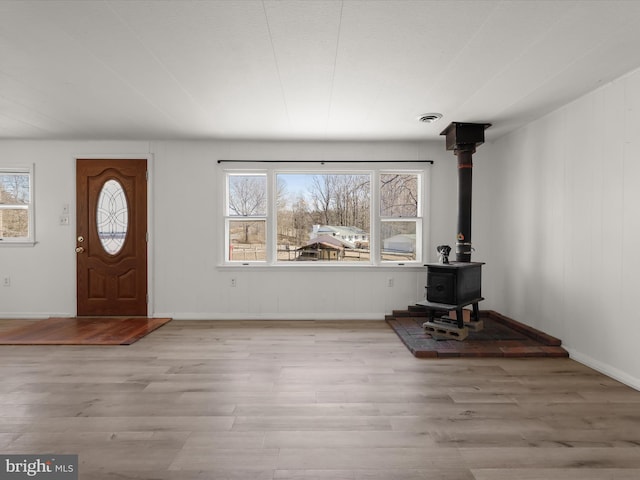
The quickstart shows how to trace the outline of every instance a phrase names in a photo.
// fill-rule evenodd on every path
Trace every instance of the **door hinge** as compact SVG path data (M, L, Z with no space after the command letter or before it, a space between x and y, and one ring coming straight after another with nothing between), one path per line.
M150 180L149 179L149 174L148 170L146 171L145 172L146 181Z
M146 294L145 299L145 303L148 304L149 302L149 296L150 295Z
M147 231L145 234L145 240L148 244L149 240L149 235Z

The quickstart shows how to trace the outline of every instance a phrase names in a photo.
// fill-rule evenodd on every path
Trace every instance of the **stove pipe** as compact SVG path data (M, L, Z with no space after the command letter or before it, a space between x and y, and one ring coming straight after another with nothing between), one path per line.
M455 253L457 262L471 262L472 245L471 241L472 207L472 170L473 166L472 157L476 150L476 147L484 143L484 130L492 125L490 124L452 122L441 134L446 136L446 149L454 151L458 161L458 209L456 243Z

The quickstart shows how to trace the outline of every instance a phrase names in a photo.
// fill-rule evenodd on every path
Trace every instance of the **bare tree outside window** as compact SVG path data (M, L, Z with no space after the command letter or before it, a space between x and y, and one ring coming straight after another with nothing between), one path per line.
M5 238L25 238L29 237L29 208L31 201L30 174L16 174L0 173L0 237Z
M262 216L266 214L267 199L266 182L266 176L262 175L233 175L229 177L229 215L234 216Z
M382 217L413 217L417 216L418 201L418 177L414 174L380 174L380 213Z
M229 246L228 259L242 261L264 261L266 257L266 224L267 202L267 190L266 175L262 174L252 175L236 174L228 176L228 214L229 218L228 223Z

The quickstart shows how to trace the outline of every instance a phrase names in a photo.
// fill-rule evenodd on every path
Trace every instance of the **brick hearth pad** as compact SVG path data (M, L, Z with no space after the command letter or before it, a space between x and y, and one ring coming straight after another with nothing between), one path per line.
M421 358L454 357L569 357L568 353L561 345L560 340L500 314L490 310L480 312L480 317L484 324L484 329L479 332L469 331L469 335L464 341L452 340L436 340L423 330L422 324L427 320L424 312L420 312L418 308L409 310L395 311L385 319L414 356Z

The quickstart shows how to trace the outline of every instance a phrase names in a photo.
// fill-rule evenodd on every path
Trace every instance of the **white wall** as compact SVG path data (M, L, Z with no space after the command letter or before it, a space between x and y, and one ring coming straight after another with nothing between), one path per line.
M483 293L492 299L492 307L502 313L560 338L574 358L640 390L640 316L635 296L640 294L640 109L640 72L634 72L483 148L482 154L488 169L477 169L475 188L491 192L480 206L482 221L491 221L495 228L483 231L483 242L492 244L491 265Z
M0 286L0 318L23 318L68 315L75 315L75 214L75 158L96 153L123 154L143 154L148 151L148 142L107 142L1 141L0 146L0 166L19 166L35 164L35 180L36 246L15 246L3 245L0 249L0 278L11 277L11 287ZM60 226L59 219L65 205L69 205L72 225Z
M344 160L435 159L444 157L440 144L399 143L317 142L220 142L158 142L153 144L154 161L155 217L154 249L156 260L154 302L157 314L183 318L224 318L345 319L382 318L394 309L402 309L422 298L425 278L424 269L407 267L351 268L317 268L298 265L286 267L221 267L223 232L214 212L222 210L216 177L221 173L216 161L220 159L311 160ZM449 173L447 168L432 168L433 184L438 184ZM447 223L447 212L435 215L434 225ZM394 287L386 286L388 277L394 277ZM237 287L231 287L231 277L237 278ZM182 219L183 225L176 225L177 218ZM174 202L177 194L182 202Z
M248 142L239 141L175 142L92 142L2 141L0 145L0 165L21 165L35 163L36 170L36 247L0 247L0 277L11 276L11 287L0 287L0 317L11 318L75 315L75 158L79 156L114 156L151 154L151 230L150 259L151 311L152 315L199 319L248 318L341 319L382 318L394 309L402 309L422 298L425 279L424 268L400 267L317 269L305 266L296 268L264 268L220 267L222 232L215 213L220 199L217 189L218 159L291 159L296 160L337 159L345 160L432 159L437 162L431 169L432 203L439 205L431 211L430 245L453 242L455 223L455 158L444 150L443 143L387 142ZM71 226L58 225L64 204L70 204ZM232 276L237 278L237 288L229 287ZM387 287L388 277L394 277L394 287Z

